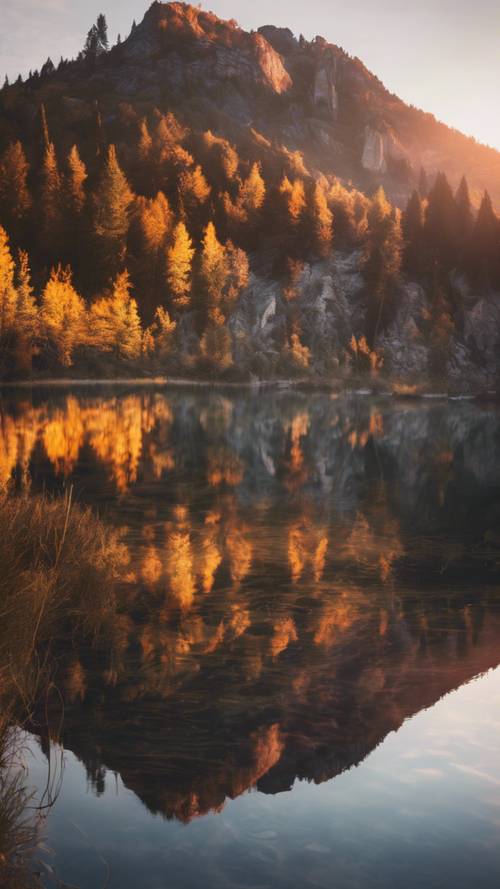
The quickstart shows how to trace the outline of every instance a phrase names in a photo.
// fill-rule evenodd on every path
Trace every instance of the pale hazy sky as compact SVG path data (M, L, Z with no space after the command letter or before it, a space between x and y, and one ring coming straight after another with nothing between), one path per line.
M406 101L433 113L443 121L500 149L500 119L498 95L500 84L500 0L337 0L207 0L202 6L225 18L234 18L247 30L268 23L290 27L297 36L301 33L308 39L320 34L358 57L394 92ZM133 19L141 20L150 0L0 0L0 75L8 74L10 78L42 65L49 54L56 63L60 56L72 57L82 48L86 33L100 11L106 14L112 41L119 32L124 38L128 33Z

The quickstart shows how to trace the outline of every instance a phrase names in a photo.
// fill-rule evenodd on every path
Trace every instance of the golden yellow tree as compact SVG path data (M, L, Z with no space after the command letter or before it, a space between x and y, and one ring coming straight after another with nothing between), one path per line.
M162 306L157 308L154 323L150 329L153 340L154 350L155 353L162 361L169 357L172 351L175 332L178 324L171 318L169 314Z
M13 333L16 313L17 297L14 281L15 264L10 250L8 236L4 228L0 226L0 339L5 342L5 337L10 337Z
M142 119L139 126L138 159L141 163L145 163L149 161L151 155L153 143L146 120Z
M189 306L191 286L191 274L193 258L195 252L189 234L183 221L180 221L174 228L172 245L167 249L167 279L175 307L184 307Z
M66 199L69 211L74 218L78 218L81 214L84 208L86 199L85 187L85 183L88 177L86 167L79 154L77 146L73 145L68 155L67 162L66 191Z
M329 208L327 198L324 190L320 183L316 182L309 195L308 208L308 222L311 230L310 234L313 248L320 256L327 256L331 248L333 236L333 215Z
M204 231L200 267L200 278L207 297L208 309L209 316L220 304L223 298L225 286L228 278L229 270L225 247L218 241L215 227L213 222L209 222Z
M18 141L9 145L2 156L0 163L0 205L1 217L5 222L11 234L15 234L29 212L32 203L28 188L27 181L29 167L22 144Z
M179 187L180 195L186 206L193 206L205 204L212 190L203 173L201 166L197 165L193 170L187 170L183 172L179 178Z
M219 313L215 310L213 316L201 338L200 345L202 355L207 362L214 371L220 372L229 368L233 364L232 347L232 339L230 331L225 325L223 315Z
M149 259L157 259L159 252L164 246L166 237L172 226L172 215L169 203L163 192L159 191L155 198L149 199L145 198L141 199L138 208L139 223L145 250Z
M31 283L28 253L19 249L17 258L16 273L16 287L17 295L15 327L16 331L16 367L28 370L30 369L36 341L39 333L39 314Z
M229 273L226 297L226 302L230 304L234 302L242 290L248 286L250 270L248 256L244 250L235 246L230 240L226 244L226 255Z
M43 292L42 297L41 319L44 332L60 363L64 366L71 366L74 349L85 342L86 336L86 309L84 301L73 286L70 268L63 268L59 266L53 270Z
M60 247L60 241L62 233L63 193L62 181L58 166L55 150L53 143L49 142L45 151L42 165L40 201L41 213L41 232L45 249L49 251L49 257L54 258Z
M265 183L261 174L260 164L256 162L251 167L248 177L242 182L240 190L240 200L247 212L254 212L260 209L264 202L266 191Z
M141 353L142 337L142 329L136 301L132 297L130 292L131 286L128 272L126 270L118 274L112 286L110 295L96 300L91 306L89 315L90 327L90 342L102 351L111 352L118 358L128 360L136 360Z
M294 179L288 203L288 209L291 220L294 224L298 223L304 211L306 205L304 184L301 179Z

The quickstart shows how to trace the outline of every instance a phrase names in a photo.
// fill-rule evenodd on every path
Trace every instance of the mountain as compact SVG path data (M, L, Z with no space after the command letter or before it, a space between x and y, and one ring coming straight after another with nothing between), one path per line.
M29 79L24 90L11 88L2 95L3 113L0 128L1 142L31 134L39 102L44 101L55 132L68 146L81 138L93 117L92 103L98 101L104 123L112 132L124 103L130 103L134 114L146 115L156 108L177 112L184 123L203 131L211 127L245 149L247 155L259 158L279 146L303 152L306 166L350 180L366 191L382 183L393 198L402 202L418 180L421 166L430 175L444 169L455 184L464 173L472 189L479 194L487 188L495 201L500 206L500 153L475 141L398 99L356 58L318 36L311 42L296 38L289 29L266 26L247 34L232 21L223 21L211 13L183 3L154 3L124 42L116 47L92 70L82 70L82 63L66 63L53 74L50 68L38 79Z
M370 375L418 386L431 379L434 385L479 389L495 387L500 368L500 224L493 207L500 204L500 154L400 101L357 59L318 36L311 43L273 25L248 34L236 24L184 3L154 3L124 41L108 50L105 21L91 29L85 48L76 60L51 63L0 91L0 270L3 280L0 375L67 373L72 366L77 374L162 373L242 379L302 376L325 379Z

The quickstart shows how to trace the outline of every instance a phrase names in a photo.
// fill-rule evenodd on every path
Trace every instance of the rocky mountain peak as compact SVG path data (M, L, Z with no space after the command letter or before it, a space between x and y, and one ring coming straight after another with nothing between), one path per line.
M266 87L279 95L291 87L292 81L283 64L282 57L267 40L263 33L248 33L242 30L234 20L224 21L211 13L182 2L164 3L154 2L146 13L141 23L132 32L124 44L124 53L127 58L138 60L150 57L158 58L173 52L182 56L189 50L191 69L195 60L204 66L203 79L212 78L230 79Z

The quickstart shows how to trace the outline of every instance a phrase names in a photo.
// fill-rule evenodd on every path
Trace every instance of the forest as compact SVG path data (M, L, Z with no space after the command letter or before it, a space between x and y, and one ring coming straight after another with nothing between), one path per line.
M487 191L475 209L465 176L455 190L444 173L422 173L403 211L390 202L381 186L368 195L336 176L308 168L302 152L262 144L262 159L256 160L220 134L187 126L171 111L155 110L143 117L123 106L113 127L115 142L110 142L97 105L84 150L76 143L67 150L52 137L52 122L41 102L30 144L10 140L0 155L0 373L3 378L76 374L109 376L118 372L243 379L260 374L252 365L252 337L231 323L240 301L254 278L278 282L284 322L273 340L275 376L311 375L316 356L298 300L304 270L316 263L334 269L338 257L353 253L363 280L363 315L335 359L340 374L353 369L377 373L385 363L377 341L397 313L401 289L406 281L419 282L425 293L425 308L419 319L420 332L429 345L432 374L445 374L446 342L463 331L464 303L452 282L463 279L476 298L500 287L500 224ZM89 34L78 64L94 67L108 50L106 21L101 15ZM30 81L54 77L54 67L50 61ZM3 93L24 88L20 83L4 86Z

